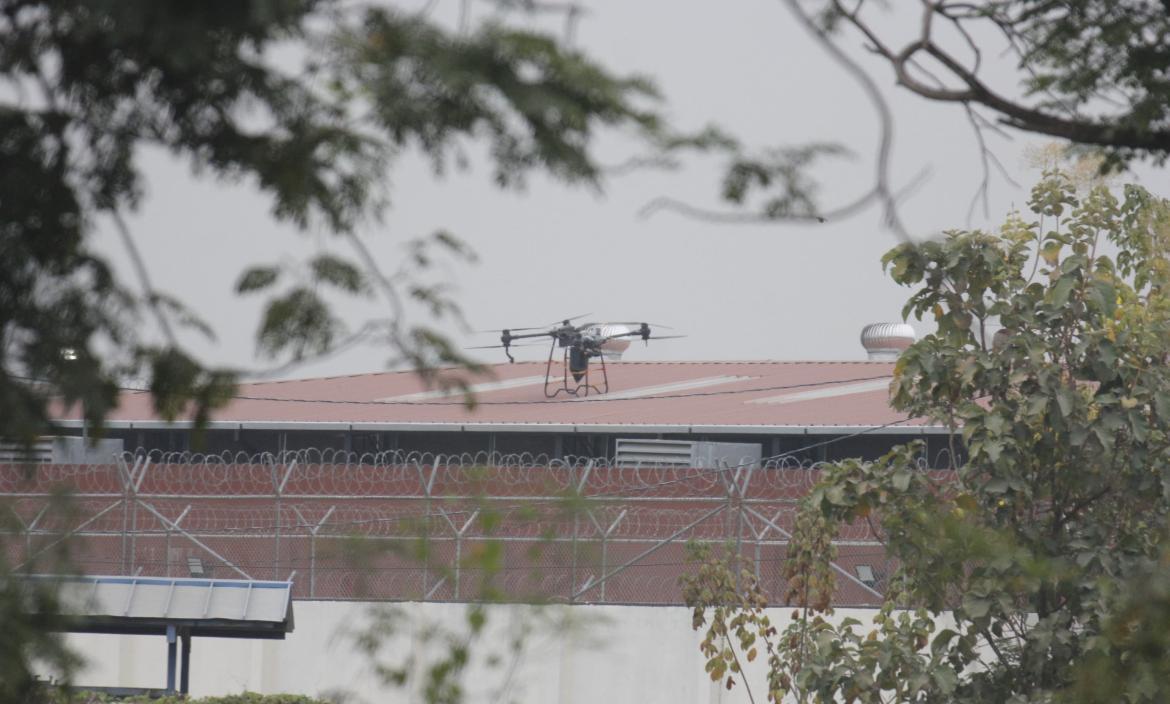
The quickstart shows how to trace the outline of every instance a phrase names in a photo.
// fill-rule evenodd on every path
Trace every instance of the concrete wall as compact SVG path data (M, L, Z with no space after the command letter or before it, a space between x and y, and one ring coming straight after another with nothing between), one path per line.
M747 702L742 685L729 692L708 680L697 645L700 637L691 628L691 612L683 607L578 606L568 607L489 606L485 636L471 644L472 665L465 679L469 702L504 702L578 704ZM375 624L392 623L394 636L383 639L377 662L397 666L447 649L442 644L467 633L467 605L430 603L382 605L354 602L295 601L295 630L283 641L250 641L226 639L194 639L192 648L191 695L199 696L251 691L266 693L286 692L329 697L355 702L421 702L418 691L387 686L379 679L371 658L357 647L351 633ZM166 643L163 637L76 635L70 641L89 663L75 680L82 685L161 687L165 684ZM749 674L758 702L765 699L761 657ZM867 624L874 611L841 610L836 617L852 616ZM769 615L780 628L787 622L791 609L772 609ZM524 644L517 653L509 646L519 635Z

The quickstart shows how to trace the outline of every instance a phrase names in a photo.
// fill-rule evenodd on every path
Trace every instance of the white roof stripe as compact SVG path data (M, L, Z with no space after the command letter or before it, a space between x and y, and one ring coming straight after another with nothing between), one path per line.
M759 378L752 376L725 376L706 377L673 383L642 387L621 391L612 391L602 396L591 395L587 398L592 401L603 400L616 400L648 397L663 394L734 383ZM580 397L574 400L582 400L587 397Z
M812 400L837 397L888 389L893 377L849 384L833 385L806 391L749 400L746 403L776 405L794 403Z
M470 386L470 390L476 394L544 384L546 376L540 375L474 384ZM457 388L445 390L440 389L403 395L373 399L378 402L401 401L418 401L449 398L461 395L463 391Z

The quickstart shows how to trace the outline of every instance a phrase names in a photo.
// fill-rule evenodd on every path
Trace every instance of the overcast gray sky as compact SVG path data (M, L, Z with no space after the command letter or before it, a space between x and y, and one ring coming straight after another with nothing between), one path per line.
M897 319L908 293L885 278L878 259L899 240L883 228L876 206L843 222L820 225L720 225L664 213L640 220L638 210L656 196L665 195L716 208L720 162L696 159L677 172L640 172L611 180L602 195L534 178L524 193L498 191L483 164L436 179L427 161L405 154L390 173L392 206L383 223L367 227L364 236L386 269L395 269L404 240L445 228L467 241L481 257L478 264L443 268L473 328L539 325L582 312L609 320L646 320L670 325L688 338L630 347L628 360L781 359L835 360L864 358L857 336L865 323ZM839 142L856 151L856 159L822 170L824 207L851 200L870 186L878 133L875 115L860 89L797 24L778 0L739 0L718 3L597 0L577 27L577 43L614 70L653 76L664 93L669 114L683 128L715 122L753 147L820 141ZM266 200L247 184L220 185L195 175L165 154L146 151L147 199L130 224L160 288L185 300L211 322L219 337L214 346L192 341L204 361L252 367L264 364L252 355L260 300L241 300L232 293L233 283L246 264L304 257L325 248L349 254L343 243L321 233L300 233L271 219ZM976 142L960 108L932 104L895 90L888 69L863 56L856 36L847 35L846 44L884 88L896 113L895 183L905 183L925 167L932 177L903 204L902 212L911 231L920 237L967 224L967 211L981 176ZM388 351L366 347L296 369L291 376L358 373L383 369ZM1014 204L1022 206L1028 195L997 177L991 191L989 221L975 211L972 228L997 224ZM993 139L990 146L1025 187L1037 176L1022 164L1023 146L1042 141L1018 134L1013 142ZM629 156L630 143L614 136L599 143L599 154L614 164ZM353 324L382 313L375 302L347 302L342 311ZM123 251L107 229L98 241L128 276ZM455 22L457 0L439 0L433 12L442 21ZM492 344L492 335L459 336L464 344ZM916 15L888 20L912 28ZM534 348L520 358L537 358L548 352ZM503 355L484 354L484 361L503 361Z

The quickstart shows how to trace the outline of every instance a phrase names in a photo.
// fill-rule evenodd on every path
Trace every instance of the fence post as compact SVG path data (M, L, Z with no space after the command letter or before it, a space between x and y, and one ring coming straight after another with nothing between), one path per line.
M455 553L453 583L454 599L458 600L460 596L461 574L461 563L462 541L466 532L471 526L477 517L480 511L479 509L474 510L462 526L456 526L446 512L439 508L439 513L447 522L453 530L455 538Z
M129 551L129 526L131 483L131 474L123 458L118 458L117 464L123 485L123 517L121 549L122 559L122 574L130 574Z
M316 530L310 531L310 554L309 577L309 595L310 599L315 598L315 578L316 574L315 565L315 558L316 552L315 548L316 542Z
M587 510L587 514L596 529L601 536L601 565L599 575L606 575L608 572L608 555L607 550L609 538L627 514L628 509L622 509L612 523L610 523L603 527L591 510ZM604 603L606 600L606 591L607 579L600 579L599 594L600 601Z
M430 530L432 515L432 488L438 469L437 465L433 466L429 476L424 475L424 465L420 462L415 463L424 494L424 514L421 528L423 541L422 550L423 558L422 593L423 601L430 592L429 581L429 570L431 546L430 541Z
M283 475L277 483L276 478L276 467L273 465L273 479L275 495L275 549L273 571L275 580L281 580L280 558L281 554L281 535L282 495L288 480L295 469L297 462L294 458L287 466ZM283 451L280 460L285 460Z
M461 556L461 544L462 532L457 532L455 536L455 549L454 572L453 591L455 600L458 601L460 594L460 578Z
M302 522L309 528L310 534L310 566L309 564L310 599L315 598L315 579L316 575L315 562L316 551L315 546L318 532L335 510L336 505L332 505L315 526L309 526L302 516Z
M275 538L273 562L273 580L279 580L280 576L281 520L281 502L279 492L275 499Z
M137 501L135 494L135 499L131 505L131 523L130 546L130 571L126 574L134 574L136 562L137 538L138 529L137 528Z
M574 508L573 532L572 536L571 575L570 586L568 595L570 604L575 602L575 593L577 589L578 534L579 532L579 523L578 508Z

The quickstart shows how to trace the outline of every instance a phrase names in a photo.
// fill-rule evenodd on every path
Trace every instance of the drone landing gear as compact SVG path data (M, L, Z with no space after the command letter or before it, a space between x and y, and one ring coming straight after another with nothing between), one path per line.
M587 397L590 393L599 394L607 393L609 389L607 372L604 355L599 355L601 376L598 385L591 382L589 360L585 353L574 347L563 348L562 371L559 385L554 381L552 370L553 357L556 349L556 341L551 345L547 365L544 391L546 398L554 398L562 392L571 397Z

